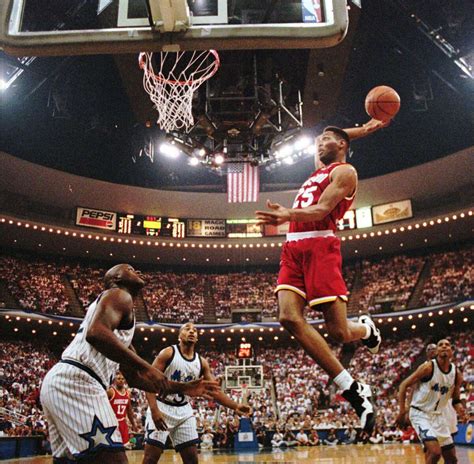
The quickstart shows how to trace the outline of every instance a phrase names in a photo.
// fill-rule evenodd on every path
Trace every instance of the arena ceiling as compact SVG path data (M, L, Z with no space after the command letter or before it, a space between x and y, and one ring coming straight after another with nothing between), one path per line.
M472 75L459 67L459 58L472 65L474 40L472 0L386 0L364 0L362 11L352 5L349 35L344 42L335 48L320 50L255 51L255 57L260 66L283 77L289 99L298 89L303 93L305 127L316 133L328 123L346 126L366 121L363 105L365 95L374 85L385 84L396 88L402 99L402 110L389 128L365 140L354 143L354 155L351 160L359 171L361 178L370 178L442 157L474 145ZM33 162L83 176L119 183L161 189L225 191L225 178L202 167L194 168L179 160L172 162L157 157L153 164L147 157L137 158L138 153L150 131L159 138L159 130L146 128L145 122L154 118L154 111L143 89L135 55L118 55L24 58L20 60L0 52L0 76L20 70L21 74L9 88L1 90L0 150ZM312 168L312 158L294 164L269 171L261 169L262 190L286 190L297 187ZM221 59L232 65L253 59L252 53L224 52Z

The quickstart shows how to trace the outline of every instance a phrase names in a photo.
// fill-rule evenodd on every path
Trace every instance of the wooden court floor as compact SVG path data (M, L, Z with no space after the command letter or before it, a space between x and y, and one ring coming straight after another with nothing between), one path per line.
M307 464L311 463L332 464L362 464L366 463L387 464L424 464L424 458L420 445L355 445L343 446L339 445L334 447L324 446L315 448L303 447L296 450L280 451L264 451L257 453L239 453L202 452L198 458L201 463L237 464L246 463L289 464ZM50 464L52 461L51 457L35 457L0 461L3 464ZM474 448L457 447L458 464L474 464ZM181 464L180 456L172 451L166 451L160 460L160 464ZM139 451L132 451L127 453L130 464L141 464L143 453Z

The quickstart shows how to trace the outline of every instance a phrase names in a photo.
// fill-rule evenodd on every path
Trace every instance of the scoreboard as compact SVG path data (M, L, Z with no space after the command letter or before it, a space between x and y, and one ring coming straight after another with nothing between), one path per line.
M240 343L239 347L237 351L237 358L242 359L249 359L253 357L253 353L252 346L250 343Z
M185 238L185 232L186 226L184 221L174 218L167 218L156 216L144 216L129 214L118 214L118 223L117 232L121 234L136 235L144 235L154 237Z

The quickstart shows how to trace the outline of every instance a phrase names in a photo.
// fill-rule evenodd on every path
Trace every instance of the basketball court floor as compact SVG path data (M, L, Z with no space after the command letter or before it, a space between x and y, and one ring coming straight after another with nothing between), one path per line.
M424 464L424 458L420 445L400 445L360 445L338 446L333 447L325 446L314 448L300 448L296 450L280 451L264 451L257 453L248 453L202 452L199 457L200 463L238 464L242 463L303 464L317 463L326 464L362 464L366 463L389 464ZM51 457L35 457L1 461L4 464L50 464L52 461ZM474 448L457 447L458 464L474 464ZM178 464L182 462L180 456L172 451L166 451L160 460L160 464ZM143 452L139 451L132 451L127 453L130 464L141 464Z

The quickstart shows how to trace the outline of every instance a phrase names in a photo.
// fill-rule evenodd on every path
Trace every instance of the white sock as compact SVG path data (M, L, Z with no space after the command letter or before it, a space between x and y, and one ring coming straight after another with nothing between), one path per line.
M371 333L371 329L369 325L363 323L364 326L366 330L366 334L361 338L363 339L368 339Z
M350 389L350 387L354 380L347 370L344 369L344 370L337 375L334 379L335 384L342 390L346 390Z

